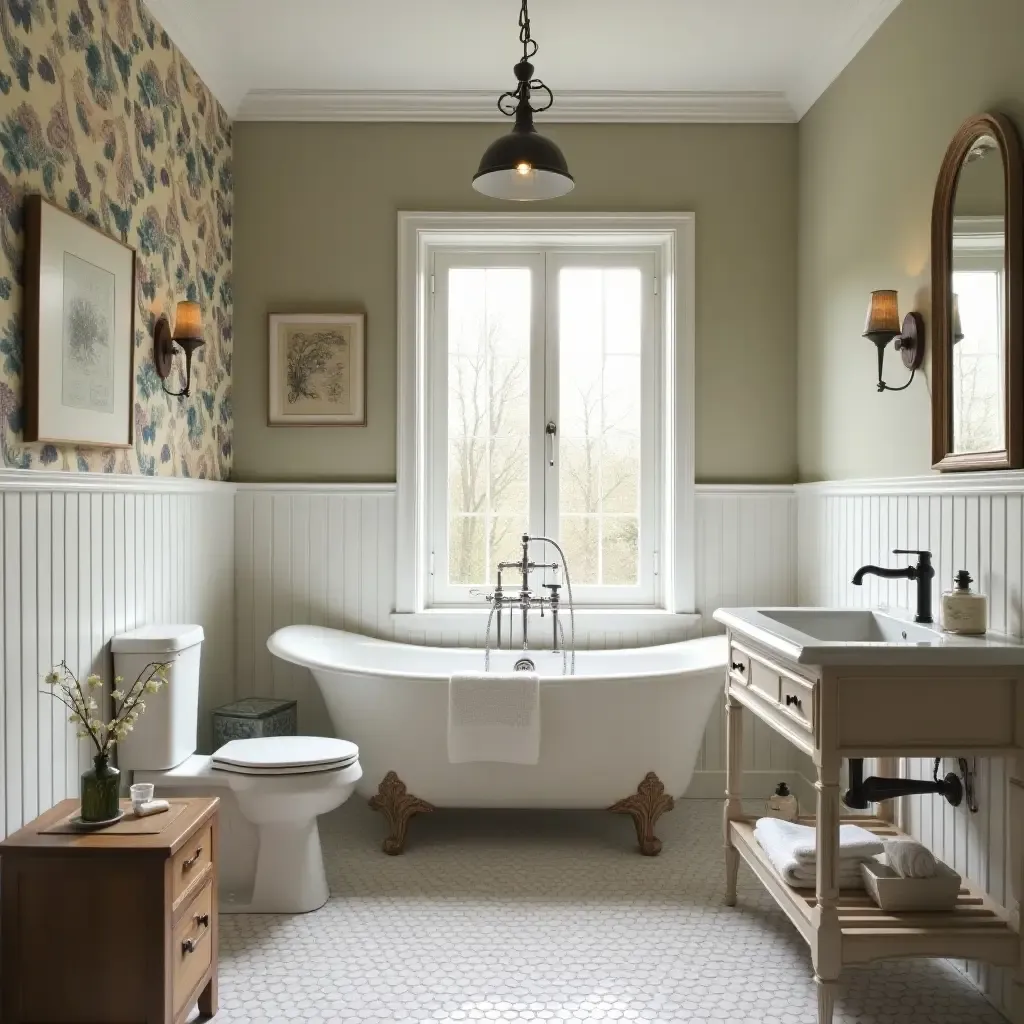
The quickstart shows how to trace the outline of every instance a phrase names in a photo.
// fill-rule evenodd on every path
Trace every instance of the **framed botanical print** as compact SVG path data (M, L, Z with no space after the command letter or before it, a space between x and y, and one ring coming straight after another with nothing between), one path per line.
M365 314L271 314L269 318L269 424L273 426L326 425L349 425L364 426L366 422L366 403Z
M54 206L39 195L26 196L25 305L25 440L109 447L131 447L132 425L136 250Z

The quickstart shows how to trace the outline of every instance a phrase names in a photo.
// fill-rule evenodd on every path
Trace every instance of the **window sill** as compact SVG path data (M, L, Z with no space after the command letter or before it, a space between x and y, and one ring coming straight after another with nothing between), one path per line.
M597 633L623 633L636 636L641 639L650 639L662 634L671 634L671 639L699 635L703 617L696 613L673 613L662 609L640 608L585 608L575 612L577 637L585 637ZM486 627L488 608L433 608L411 613L391 613L391 620L397 640L405 639L415 634L435 636L439 633L466 635L483 632ZM540 621L534 612L531 618L531 637L535 628L546 631L547 617L543 625L532 626ZM567 634L569 626L568 607L563 607L559 613Z

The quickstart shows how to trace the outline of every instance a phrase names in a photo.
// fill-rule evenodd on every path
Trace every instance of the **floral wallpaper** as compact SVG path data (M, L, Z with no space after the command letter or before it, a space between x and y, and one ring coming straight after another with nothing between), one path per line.
M224 479L230 475L232 448L231 363L232 341L232 129L224 111L140 0L0 0L0 440L4 466L31 469L155 474ZM35 192L137 249L137 307L135 312L134 449L95 449L23 443L22 382L23 195ZM172 314L181 298L201 303L206 342L194 361L192 398L180 400L164 394L152 360L152 323L161 310ZM179 354L167 385L180 390L183 359Z

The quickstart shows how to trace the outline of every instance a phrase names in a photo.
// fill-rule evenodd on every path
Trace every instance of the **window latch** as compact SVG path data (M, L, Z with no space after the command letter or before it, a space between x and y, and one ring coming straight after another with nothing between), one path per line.
M548 461L549 467L554 467L555 463L555 457L554 440L557 433L557 427L554 421L549 421L546 425L545 431L548 448Z

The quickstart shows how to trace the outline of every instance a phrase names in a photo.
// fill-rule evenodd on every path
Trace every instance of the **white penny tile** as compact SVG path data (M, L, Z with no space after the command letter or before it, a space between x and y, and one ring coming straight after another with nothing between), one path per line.
M724 908L719 802L685 801L658 824L665 847L659 858L642 858L635 850L630 820L610 813L444 812L413 819L406 854L392 859L379 851L383 822L355 800L320 822L332 898L321 911L301 916L222 916L219 1022L340 1022L344 1024L529 1021L756 1022L763 1024L816 1024L816 1002L808 951L794 929L744 867L737 908ZM836 1024L1000 1024L1003 1019L963 976L943 961L909 961L848 970L844 977Z

